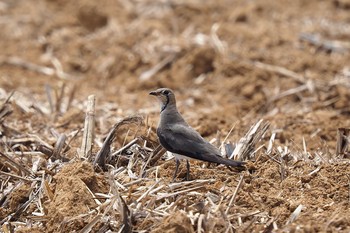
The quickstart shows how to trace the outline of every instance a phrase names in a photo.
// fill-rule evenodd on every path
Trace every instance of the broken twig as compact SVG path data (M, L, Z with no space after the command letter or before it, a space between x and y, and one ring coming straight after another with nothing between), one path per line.
M82 144L80 152L80 157L82 158L84 157L88 159L91 155L93 145L94 135L95 115L95 96L91 94L88 98L88 103L86 115L85 119L84 132Z

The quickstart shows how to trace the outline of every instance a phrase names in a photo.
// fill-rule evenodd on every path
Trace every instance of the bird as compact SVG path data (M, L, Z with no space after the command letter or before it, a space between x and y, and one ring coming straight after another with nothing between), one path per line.
M217 148L206 140L195 130L188 124L179 112L176 105L176 100L174 92L168 88L160 88L149 93L149 94L157 97L160 103L160 120L156 131L160 144L168 151L174 154L176 163L175 172L173 176L173 181L176 179L180 163L180 160L186 160L187 170L185 179L189 181L190 173L190 168L189 159L199 160L211 163L223 164L227 166L244 168L245 162L232 160L222 157L218 148Z

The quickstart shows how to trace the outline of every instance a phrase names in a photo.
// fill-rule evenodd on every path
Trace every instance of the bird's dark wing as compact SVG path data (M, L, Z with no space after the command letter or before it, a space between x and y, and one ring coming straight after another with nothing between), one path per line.
M169 127L163 127L157 130L157 134L160 142L163 147L169 151L175 153L189 157L195 159L214 163L218 163L227 165L232 166L240 166L244 164L243 162L226 159L220 156L220 153L218 149L201 137L201 135L193 129L187 126L180 124L174 124Z

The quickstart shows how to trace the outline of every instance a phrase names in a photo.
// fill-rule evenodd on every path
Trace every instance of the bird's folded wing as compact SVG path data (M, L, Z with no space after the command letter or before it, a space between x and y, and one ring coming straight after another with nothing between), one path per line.
M203 139L200 134L190 127L179 124L175 124L170 127L165 127L158 131L158 136L161 143L168 151L196 159L211 162L219 163L215 157L219 156L220 153L218 149L208 142Z

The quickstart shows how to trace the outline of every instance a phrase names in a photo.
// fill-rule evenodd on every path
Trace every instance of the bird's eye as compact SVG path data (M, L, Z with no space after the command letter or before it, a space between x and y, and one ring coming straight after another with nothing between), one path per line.
M168 95L170 93L168 92L170 91L166 90L162 92L164 93L162 94Z

